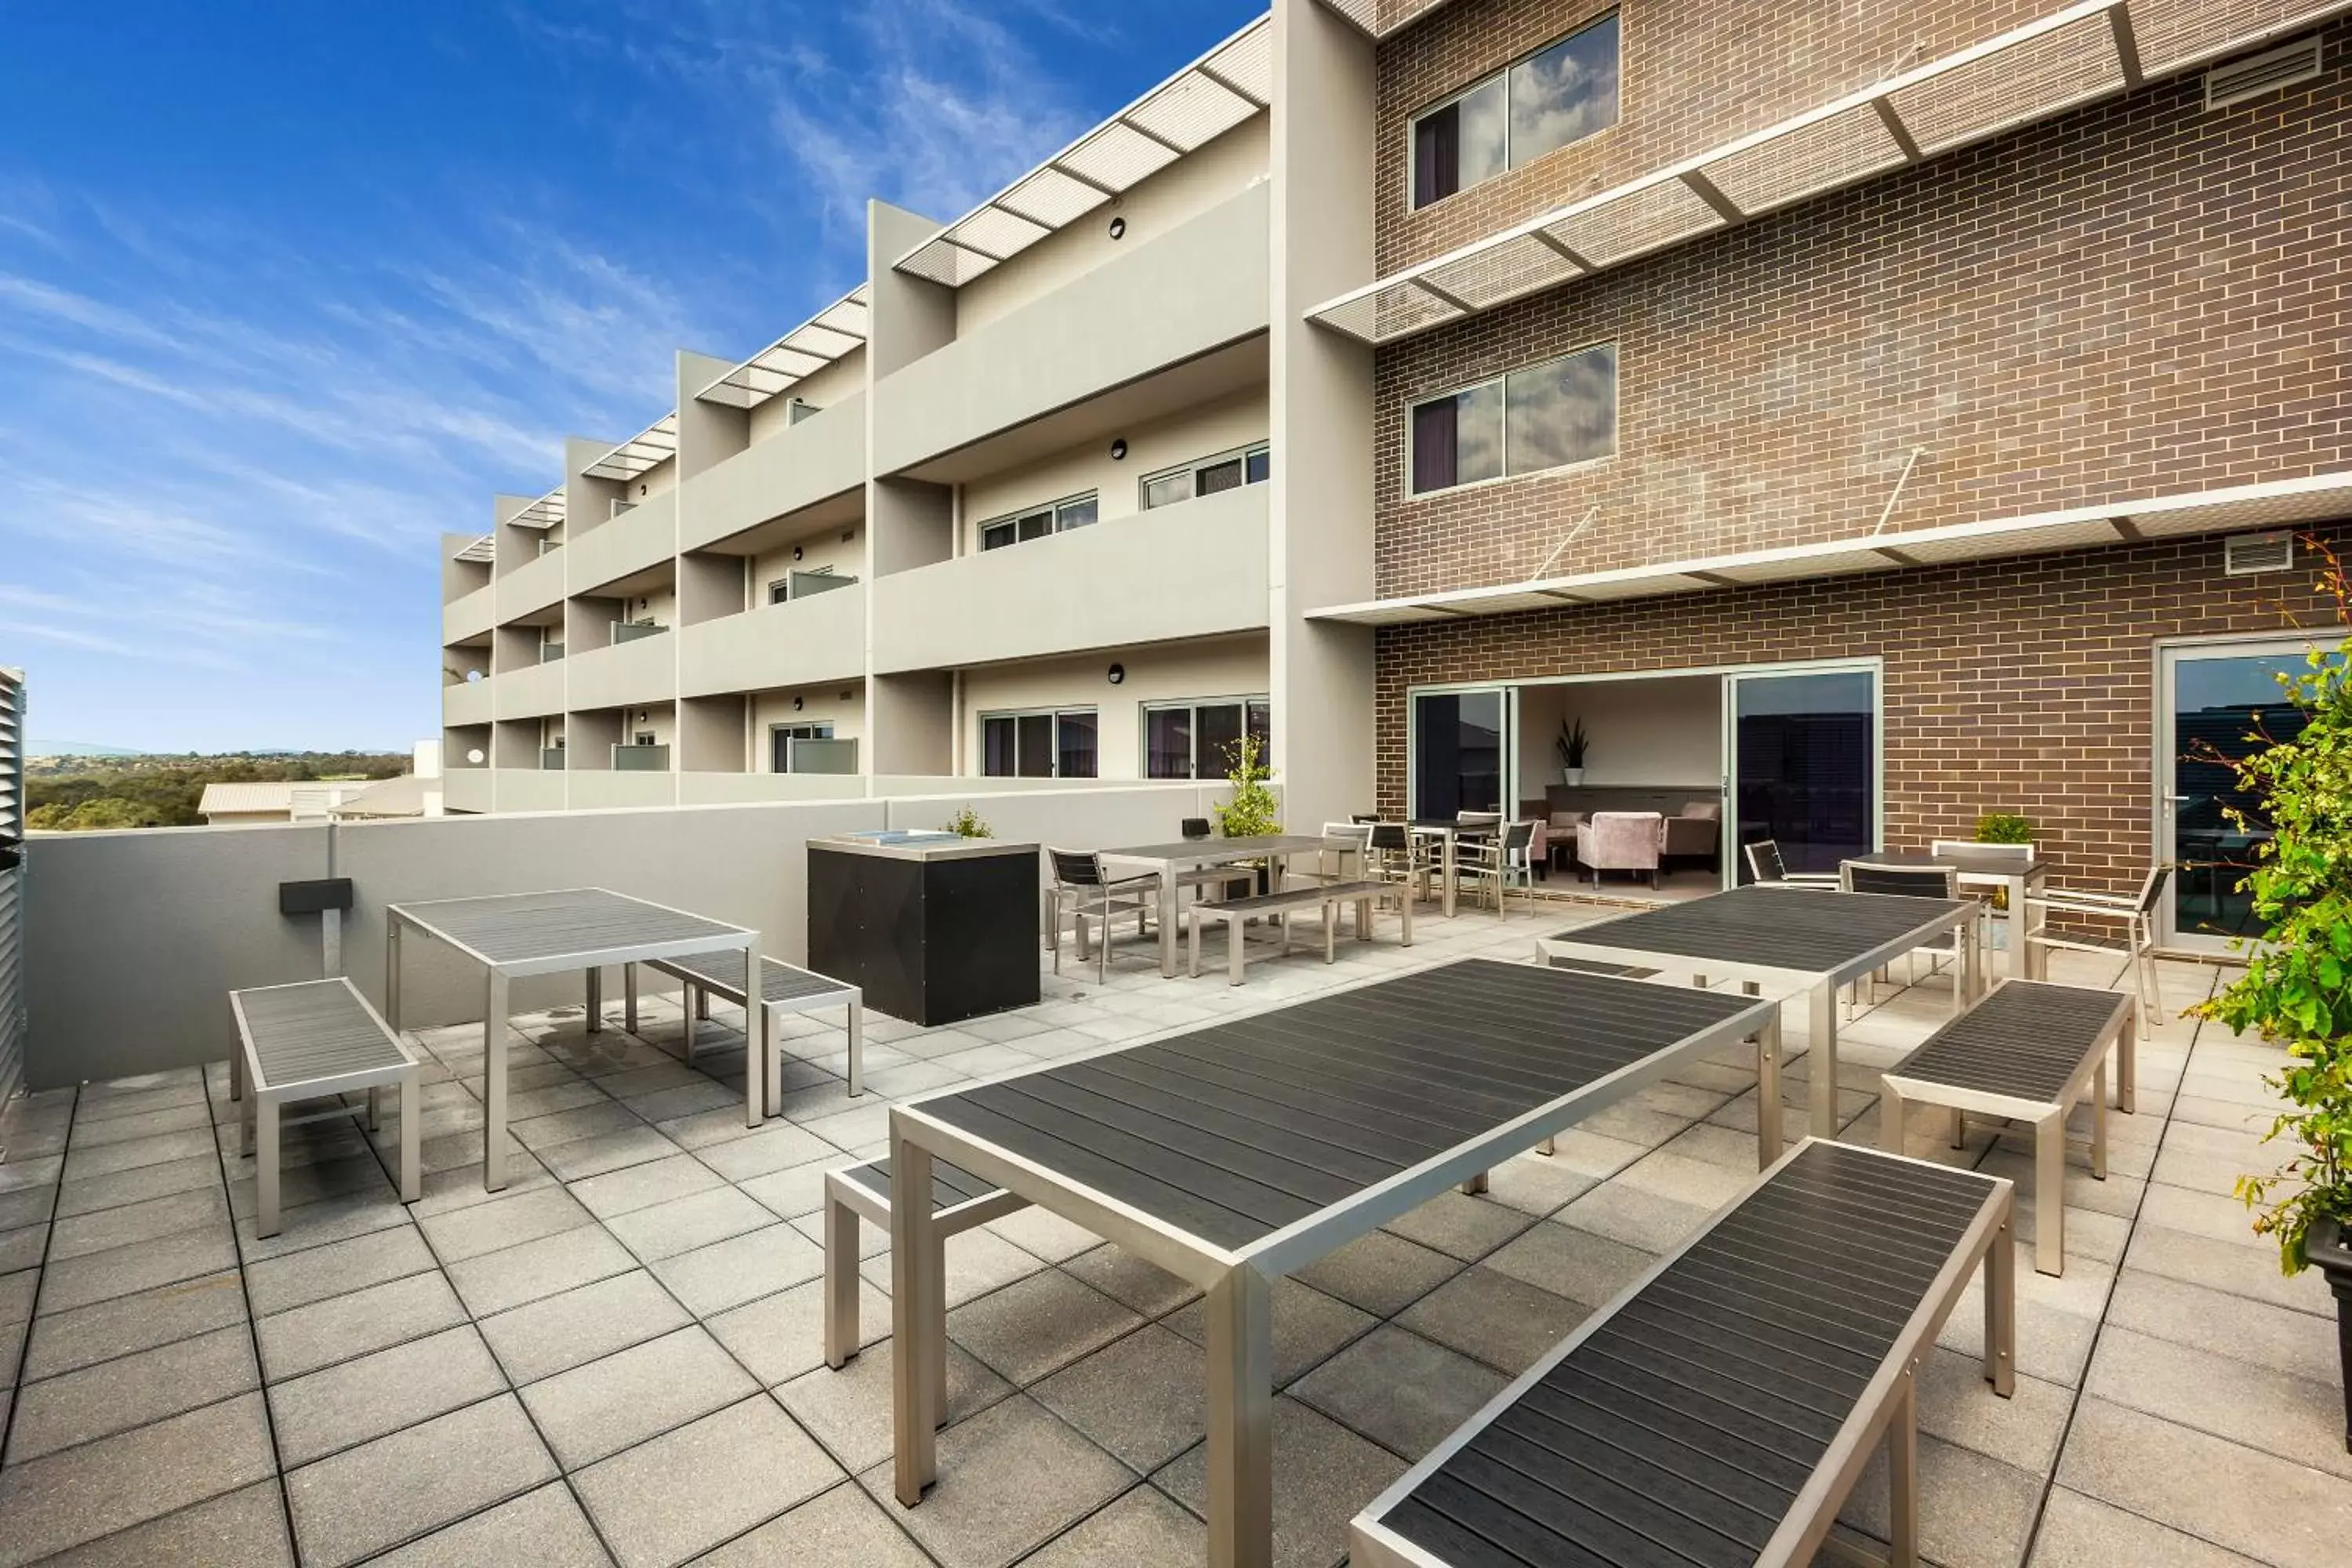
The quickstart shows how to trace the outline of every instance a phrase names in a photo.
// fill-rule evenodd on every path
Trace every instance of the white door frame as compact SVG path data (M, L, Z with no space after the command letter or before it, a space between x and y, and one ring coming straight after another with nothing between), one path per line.
M1885 680L1883 658L1875 657L1738 667L1725 670L1722 709L1723 826L1723 879L1726 889L1738 886L1739 848L1734 838L1737 824L1738 752L1737 738L1737 688L1742 680L1843 673L1865 674L1870 678L1872 724L1871 784L1872 852L1884 851L1885 825Z

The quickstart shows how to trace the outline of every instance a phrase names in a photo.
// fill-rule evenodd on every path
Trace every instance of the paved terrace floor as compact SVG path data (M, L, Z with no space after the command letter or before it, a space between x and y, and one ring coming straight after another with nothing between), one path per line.
M577 1012L520 1020L514 1049L515 1184L494 1197L479 1186L478 1031L426 1031L425 1200L398 1205L382 1149L325 1123L291 1136L283 1234L259 1242L221 1068L47 1093L10 1115L0 1172L0 1563L751 1564L873 1568L1196 1564L1203 1556L1200 1321L1186 1287L1034 1210L950 1242L950 1415L933 1497L911 1513L890 1500L887 1342L832 1373L819 1355L820 1173L882 1146L886 1097L907 1096L1475 952L1531 957L1535 933L1580 917L1426 919L1420 945L1252 965L1247 987L1161 979L1131 947L1103 988L1072 964L1038 1007L929 1032L873 1019L868 1100L845 1099L839 1034L796 1027L787 1118L748 1134L738 1110L740 1046L681 1065L677 1011L652 1009L643 1036L586 1036ZM2144 1050L2139 1115L2116 1121L2111 1178L2071 1173L2068 1271L2045 1279L2021 1250L2019 1387L2001 1403L1978 1379L1979 1309L1964 1302L1923 1381L1926 1550L1947 1565L2341 1564L2352 1528L2352 1462L2343 1445L2328 1298L2315 1278L2284 1280L2227 1192L2254 1164L2267 1050L2171 1019ZM1753 1073L1730 1057L1657 1088L1495 1173L1490 1198L1448 1194L1281 1286L1276 1298L1277 1561L1322 1568L1342 1558L1345 1523L1366 1500L1752 1174ZM1875 1141L1874 1073L1944 1016L1941 980L1893 994L1849 1028L1843 1104L1852 1136ZM1979 1135L1955 1154L1920 1120L1915 1152L2030 1178L2028 1158ZM887 1333L887 1260L869 1228L864 1325ZM2208 990L2214 970L2166 965L2168 1012ZM1848 1515L1865 1532L1885 1517L1875 1467ZM1791 1134L1806 1091L1801 1061L1787 1085ZM2105 983L2086 960L2057 977Z

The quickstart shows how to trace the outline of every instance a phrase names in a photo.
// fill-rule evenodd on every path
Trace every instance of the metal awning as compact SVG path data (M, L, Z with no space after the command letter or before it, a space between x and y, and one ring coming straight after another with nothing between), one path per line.
M1375 345L1395 342L1969 144L2256 44L2347 9L2347 0L2080 0L2061 11L1570 205L1310 308L1307 319Z
M1263 16L894 263L894 269L958 288L1066 226L1183 156L1269 108L1272 92L1271 18Z
M675 457L677 447L678 413L673 411L640 434L614 447L583 469L584 474L603 479L624 481L633 479Z
M1452 590L1309 610L1306 618L1379 626L1428 623L1785 582L1811 580L2207 533L2283 527L2352 515L2352 472L2342 472L2013 518L1851 537L1807 544L1482 587Z
M1446 4L1448 0L1322 0L1325 6L1375 40L1383 39Z
M487 564L495 563L495 534L487 534L472 541L454 553L452 558L457 561Z
M506 521L512 525L544 531L565 522L567 500L565 488L559 487L537 500Z
M743 409L754 408L864 345L869 333L869 287L865 283L693 395L698 400Z

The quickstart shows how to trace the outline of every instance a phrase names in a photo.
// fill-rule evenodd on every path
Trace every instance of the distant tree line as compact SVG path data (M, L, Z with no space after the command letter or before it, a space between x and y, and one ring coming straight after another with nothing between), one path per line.
M26 782L27 827L43 830L89 830L202 825L198 805L206 784L214 783L380 779L407 773L411 762L407 755L346 752L267 755L247 753L64 760L43 771L29 771Z

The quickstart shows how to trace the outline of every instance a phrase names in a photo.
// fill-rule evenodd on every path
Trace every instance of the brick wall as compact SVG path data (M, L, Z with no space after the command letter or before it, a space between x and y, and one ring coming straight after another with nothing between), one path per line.
M2149 864L2155 664L2158 639L2312 629L2334 641L2334 605L2314 589L2309 572L2235 580L2222 576L2222 542L2201 539L1382 630L1378 635L1377 755L1381 810L1404 808L1407 690L1437 683L1876 656L1884 660L1885 842L1922 849L1932 837L1965 836L1983 811L2019 810L2033 820L2063 882L2128 891ZM2340 552L2352 550L2352 523L2318 531Z
M2352 216L2344 171L2352 150L2352 24L2326 33L2327 72L2318 80L2218 113L2205 113L2195 76L2159 84L1380 352L1377 380L1377 574L1382 595L1518 580L1532 573L1590 508L1599 511L1553 574L1852 535L1871 529L1912 447L1927 447L1889 527L1927 526L2352 468L2352 423L2344 414ZM1404 402L1601 341L1619 345L1619 453L1596 464L1412 500L1402 494ZM1383 115L1393 120L1479 61L1499 62L1601 6L1496 3L1452 5L1382 47ZM1480 233L1582 186L1546 162L1472 195L1496 209L1471 224ZM1864 18L1900 11L1905 30L1946 26L1979 37L2004 18L1976 7L1864 5ZM1878 75L1888 32L1856 26L1848 66ZM1399 258L1469 237L1430 237L1382 209ZM1710 11L1789 13L1826 37L1831 5L1707 7ZM1400 188L1399 132L1383 137L1384 200ZM1628 26L1683 14L1691 6L1633 5ZM1709 124L1740 110L1706 98L1689 111ZM1629 85L1623 139L1644 133ZM1763 26L1744 47L1774 54Z

